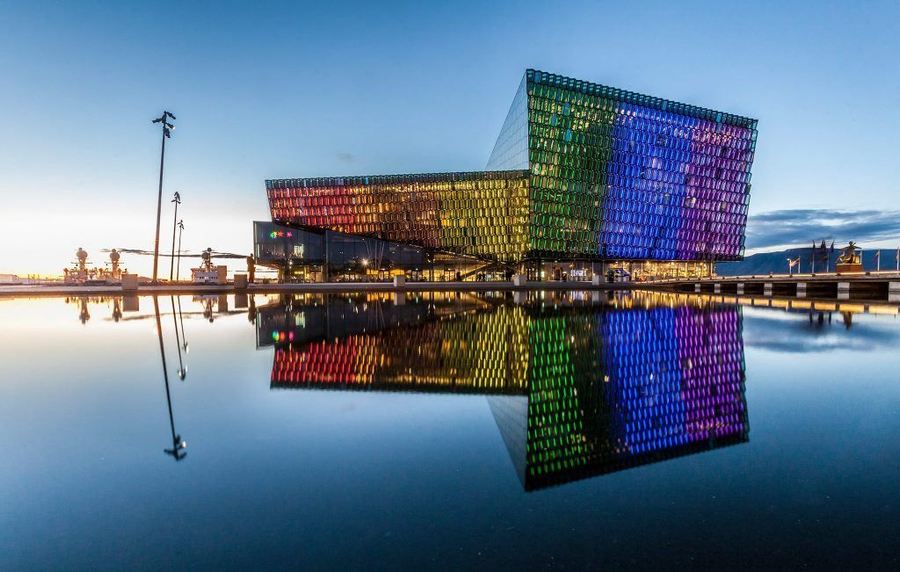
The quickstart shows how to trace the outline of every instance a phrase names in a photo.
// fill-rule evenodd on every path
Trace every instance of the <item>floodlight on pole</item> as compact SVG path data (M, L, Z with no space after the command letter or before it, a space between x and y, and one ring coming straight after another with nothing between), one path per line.
M168 111L164 111L160 117L152 120L152 123L160 123L162 128L162 135L161 152L158 197L155 240L154 245L154 257L152 279L153 284L158 283L159 230L160 232L161 207L164 165L165 145L166 139L171 137L171 132L176 128L168 119L175 120L175 116Z

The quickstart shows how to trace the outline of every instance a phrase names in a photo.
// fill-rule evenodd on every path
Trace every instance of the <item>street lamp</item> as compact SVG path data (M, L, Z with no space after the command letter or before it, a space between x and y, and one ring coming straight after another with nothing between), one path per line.
M171 137L171 132L176 127L167 120L176 120L175 116L168 111L164 111L160 117L153 120L152 123L160 123L162 128L162 138L160 168L158 198L155 241L154 248L154 257L152 281L153 285L157 283L158 271L159 238L161 211L162 188L163 184L164 161L165 145L166 139Z
M170 283L173 279L174 267L175 245L175 239L177 224L177 213L178 207L181 203L180 193L176 191L171 202L175 204L175 209L173 217L173 225L172 248L170 259Z
M180 271L180 262L181 248L182 234L184 227L183 220L179 220L177 225L179 230L178 235L177 261L176 271L175 278L178 282Z

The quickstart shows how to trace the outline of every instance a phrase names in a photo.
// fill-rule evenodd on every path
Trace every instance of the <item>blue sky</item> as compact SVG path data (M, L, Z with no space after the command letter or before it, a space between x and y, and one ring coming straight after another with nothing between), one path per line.
M750 215L800 208L815 231L817 209L824 209L821 236L893 246L900 238L871 242L877 236L841 236L840 212L867 211L881 229L898 219L900 102L900 2L555 2L551 3L455 2L246 2L0 2L0 95L5 131L0 160L0 272L59 272L81 245L99 259L101 247L152 248L160 134L150 122L165 107L176 114L178 127L167 149L166 194L182 191L185 248L250 252L252 219L266 219L265 178L482 169L525 67L532 67L760 119ZM169 246L172 212L165 208L162 243ZM130 260L133 267L144 272L146 261ZM750 236L766 236L760 226Z

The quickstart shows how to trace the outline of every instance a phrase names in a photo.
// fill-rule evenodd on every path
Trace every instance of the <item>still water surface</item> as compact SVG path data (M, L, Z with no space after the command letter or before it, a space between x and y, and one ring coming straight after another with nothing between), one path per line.
M900 457L900 316L751 307L686 296L579 293L263 296L0 300L0 569L213 567L370 568L425 567L580 568L652 566L889 568L897 565Z

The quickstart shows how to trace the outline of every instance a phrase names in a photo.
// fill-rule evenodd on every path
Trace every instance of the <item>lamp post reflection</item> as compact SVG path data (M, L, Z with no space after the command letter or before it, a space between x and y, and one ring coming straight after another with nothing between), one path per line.
M87 322L91 318L87 303L87 298L80 298L80 308L79 319L83 325Z
M122 316L122 312L120 302L120 298L117 297L113 299L113 305L112 318L114 322L118 323Z
M188 347L189 348L184 328L183 321L183 317L180 300L180 297L177 298L178 316L181 327L181 336L182 348L186 355L189 351Z
M164 449L165 454L172 456L177 462L186 457L186 453L184 450L187 446L186 442L176 432L168 376L163 339L158 297L153 296L156 324L166 392L172 442L172 449Z
M179 367L177 373L182 382L186 377L186 368L184 367L182 354L181 337L179 330L179 318L181 317L180 302L180 296L179 298L177 315L176 316L175 301L175 297L170 297L173 319L176 336L176 345L178 353ZM185 349L188 347L185 341ZM183 329L183 318L181 324Z

